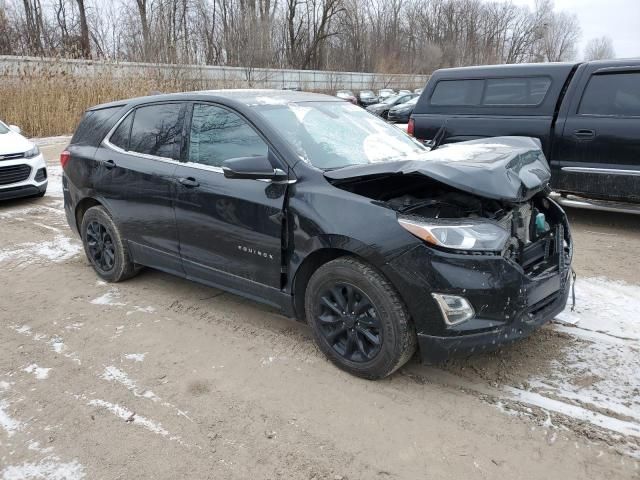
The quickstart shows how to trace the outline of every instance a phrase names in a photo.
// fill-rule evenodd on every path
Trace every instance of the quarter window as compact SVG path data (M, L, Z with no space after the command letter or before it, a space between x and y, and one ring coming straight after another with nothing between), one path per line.
M268 146L250 125L241 117L237 114L224 108L205 104L196 104L193 108L190 136L189 151L189 161L206 165L220 167L226 159L256 156L266 156L268 152Z
M133 114L129 114L120 124L111 136L109 140L110 143L124 150L129 150L129 144L132 121L133 121Z
M135 110L129 145L130 151L166 158L179 159L179 150L178 145L180 141L181 129L180 113L182 108L182 104L159 104L140 107Z
M435 106L472 106L479 105L482 97L483 88L484 84L484 80L444 80L437 83L431 98L430 103Z
M590 80L584 93L579 109L580 114L619 116L640 116L640 72L624 73L594 75Z

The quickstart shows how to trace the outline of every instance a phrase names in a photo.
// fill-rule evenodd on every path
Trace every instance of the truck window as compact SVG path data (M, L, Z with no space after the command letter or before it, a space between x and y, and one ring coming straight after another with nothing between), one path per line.
M519 78L493 78L487 79L486 90L482 104L489 106L537 106L542 102L551 84L550 78L546 77L521 77Z
M442 80L437 83L430 100L431 105L442 106L472 106L479 105L481 100L484 84L484 80Z
M578 110L578 114L593 115L624 116L640 116L640 71L631 73L620 73L593 75L589 81L584 93Z

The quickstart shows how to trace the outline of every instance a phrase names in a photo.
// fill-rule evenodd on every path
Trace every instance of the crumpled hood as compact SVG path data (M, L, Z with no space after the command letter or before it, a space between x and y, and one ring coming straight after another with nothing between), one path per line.
M485 139L449 144L410 159L358 165L325 172L325 177L336 181L373 175L390 174L421 174L457 189L483 197L508 202L525 202L547 187L551 175L549 167L538 140L527 137L495 137Z
M0 155L19 153L26 152L33 148L33 144L21 135L11 130L6 133L0 135Z

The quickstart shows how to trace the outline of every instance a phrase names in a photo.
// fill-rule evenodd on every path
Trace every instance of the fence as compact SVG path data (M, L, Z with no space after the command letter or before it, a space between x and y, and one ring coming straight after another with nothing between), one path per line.
M49 76L59 75L77 78L96 78L106 76L110 78L123 79L138 77L177 81L200 85L204 88L232 87L237 88L299 88L303 90L324 91L331 91L344 88L354 90L388 88L416 88L424 86L430 76L424 75L391 74L327 71L277 69L196 65L181 65L99 61L32 57L0 56L0 76L4 78L19 78L41 74Z

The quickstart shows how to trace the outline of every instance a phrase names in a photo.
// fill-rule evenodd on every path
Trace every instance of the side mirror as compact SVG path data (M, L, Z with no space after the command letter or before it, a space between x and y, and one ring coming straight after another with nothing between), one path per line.
M16 133L21 134L22 131L20 127L15 125L9 125L9 128Z
M283 181L288 180L288 174L279 168L274 168L271 164L267 156L254 156L252 157L245 157L230 159L223 162L222 168L225 177L232 179L249 179L260 180Z

